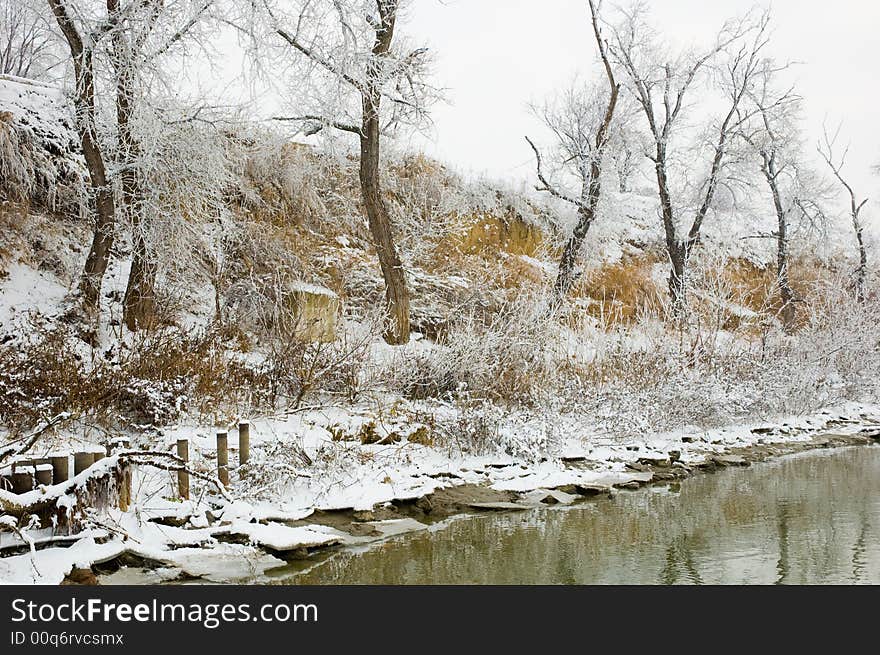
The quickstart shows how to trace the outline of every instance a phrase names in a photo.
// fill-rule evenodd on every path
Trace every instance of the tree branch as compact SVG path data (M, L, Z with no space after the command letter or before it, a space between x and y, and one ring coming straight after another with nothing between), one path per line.
M543 185L543 187L536 187L536 191L548 192L553 196L575 205L580 208L584 208L584 203L580 200L572 197L554 188L545 178L542 171L542 163L540 153L535 145L527 135L525 139L529 144L534 152L536 157L536 161L537 175L539 180Z

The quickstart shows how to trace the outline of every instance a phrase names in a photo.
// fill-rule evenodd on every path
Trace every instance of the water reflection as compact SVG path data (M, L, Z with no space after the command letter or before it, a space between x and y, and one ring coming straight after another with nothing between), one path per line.
M641 490L571 508L463 518L438 531L415 534L377 545L363 552L342 551L300 573L289 571L280 581L304 584L559 583L563 584L880 583L880 447L811 453L749 468L699 476L682 483L677 493L666 489Z

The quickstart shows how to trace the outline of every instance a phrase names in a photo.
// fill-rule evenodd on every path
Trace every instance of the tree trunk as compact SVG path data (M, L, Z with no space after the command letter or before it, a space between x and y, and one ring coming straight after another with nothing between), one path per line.
M855 287L857 302L864 302L867 297L866 283L867 265L867 254L863 236L863 228L859 216L861 206L856 206L853 200L853 224L856 237L859 255L859 265L856 271Z
M690 249L687 244L679 240L676 229L675 218L668 186L668 180L666 170L666 155L665 146L658 141L655 162L655 170L658 186L658 192L667 250L671 266L668 284L673 317L680 322L687 316L686 275Z
M392 41L397 7L395 2L388 0L376 0L381 19L381 25L377 30L371 59L367 70L365 90L362 94L362 126L360 138L360 161L359 174L362 196L370 228L386 287L386 304L390 322L383 335L386 342L392 345L408 344L410 333L410 304L404 269L394 244L390 218L381 195L380 174L380 101L380 61L387 55Z
M688 262L688 250L685 244L677 242L671 247L667 247L670 260L670 273L667 281L672 309L672 317L679 322L686 320L688 311L687 302L687 284L686 277Z
M582 183L581 199L578 204L578 222L571 237L567 242L560 260L559 270L555 285L554 305L558 306L564 300L574 280L574 273L577 259L585 238L594 219L602 191L602 175L603 160L619 95L619 88L600 33L598 13L594 1L590 0L589 4L594 34L599 52L604 65L609 87L609 98L601 124L596 133L589 168L583 164L579 166Z
M787 216L782 201L777 179L778 174L774 156L766 153L761 153L764 161L763 171L771 191L777 218L777 268L776 275L779 288L781 306L780 314L785 332L790 333L794 328L796 316L796 308L794 302L794 294L790 284L788 261L787 222Z
M360 140L360 178L361 190L370 228L386 287L386 300L390 323L383 335L387 343L394 345L406 344L409 340L410 326L409 294L402 264L394 244L389 216L381 195L379 168L379 122L378 113L372 108L370 98L364 97L364 108L363 134Z
M131 64L130 46L121 30L113 34L114 63L116 70L116 111L120 152L122 200L120 209L130 225L132 237L132 263L123 302L123 322L132 331L153 326L155 322L155 294L154 290L156 269L149 243L145 233L146 221L141 175L138 168L141 151L139 142L133 132L131 123L134 110L136 82ZM108 8L115 9L115 0L108 0Z
M95 121L95 97L93 59L94 34L90 36L90 43L85 47L81 37L62 0L49 0L50 7L69 46L74 67L76 89L75 98L76 123L88 171L95 204L95 221L93 238L79 285L79 289L83 299L83 307L90 315L98 312L103 277L106 271L114 238L115 222L115 208L113 190L108 181L104 160L97 137Z
M115 222L115 214L113 193L107 182L103 164L89 163L90 157L86 157L90 175L90 182L94 192L96 215L94 227L93 238L81 278L79 288L83 298L83 306L90 314L95 314L98 310L103 278L107 268L114 240ZM84 153L88 148L83 138L83 147Z
M95 220L92 244L88 253L80 284L85 309L90 313L96 313L98 309L103 278L106 271L115 234L115 203L113 190L107 176L104 159L98 142L95 125L94 87L91 52L82 52L77 58L81 63L76 68L80 71L77 75L77 94L75 100L78 127L84 156L89 173L90 183L94 196L95 210Z
M156 270L155 263L149 254L149 247L139 224L133 222L133 259L123 303L124 307L123 319L126 326L129 330L148 329L154 326L156 321L155 282Z
M560 259L559 270L554 286L554 305L558 306L567 295L574 281L575 268L580 250L594 218L594 212L588 208L582 207L578 209L579 219L572 235L567 241Z
M780 292L781 314L784 332L790 333L794 330L796 315L796 308L794 302L794 294L790 284L788 269L787 236L787 227L786 222L783 218L779 220L777 239L777 280Z

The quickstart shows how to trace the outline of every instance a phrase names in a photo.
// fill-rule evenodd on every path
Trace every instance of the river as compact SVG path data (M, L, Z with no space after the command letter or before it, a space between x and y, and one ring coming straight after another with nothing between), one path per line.
M614 497L592 500L570 507L459 517L430 528L359 549L344 549L291 565L273 574L273 582L293 584L702 584L880 583L880 447L856 447L804 453L748 467L695 476L676 485L618 492Z

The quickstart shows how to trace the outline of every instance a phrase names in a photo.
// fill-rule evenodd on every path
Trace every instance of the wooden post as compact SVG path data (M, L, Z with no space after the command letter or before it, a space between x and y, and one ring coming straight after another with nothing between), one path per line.
M229 484L228 457L228 434L224 431L220 431L216 433L217 451L217 455L218 477L221 483L228 488Z
M240 469L238 477L243 478L247 476L247 472L240 468L247 463L249 459L249 422L240 422L238 427L239 447L239 465Z
M35 468L35 478L36 484L40 485L51 486L53 483L53 470L50 464L44 463L39 463Z
M94 463L94 453L90 452L76 452L74 455L74 475L78 475L89 467Z
M53 470L53 483L56 484L67 481L69 478L69 455L62 456L55 456L50 458L50 462Z
M20 494L30 491L34 488L34 476L35 470L33 466L21 466L13 468L12 479L13 493Z
M177 473L178 485L178 493L180 498L186 500L190 499L190 486L189 473L182 470ZM189 460L188 447L188 439L177 439L177 455L187 464Z

